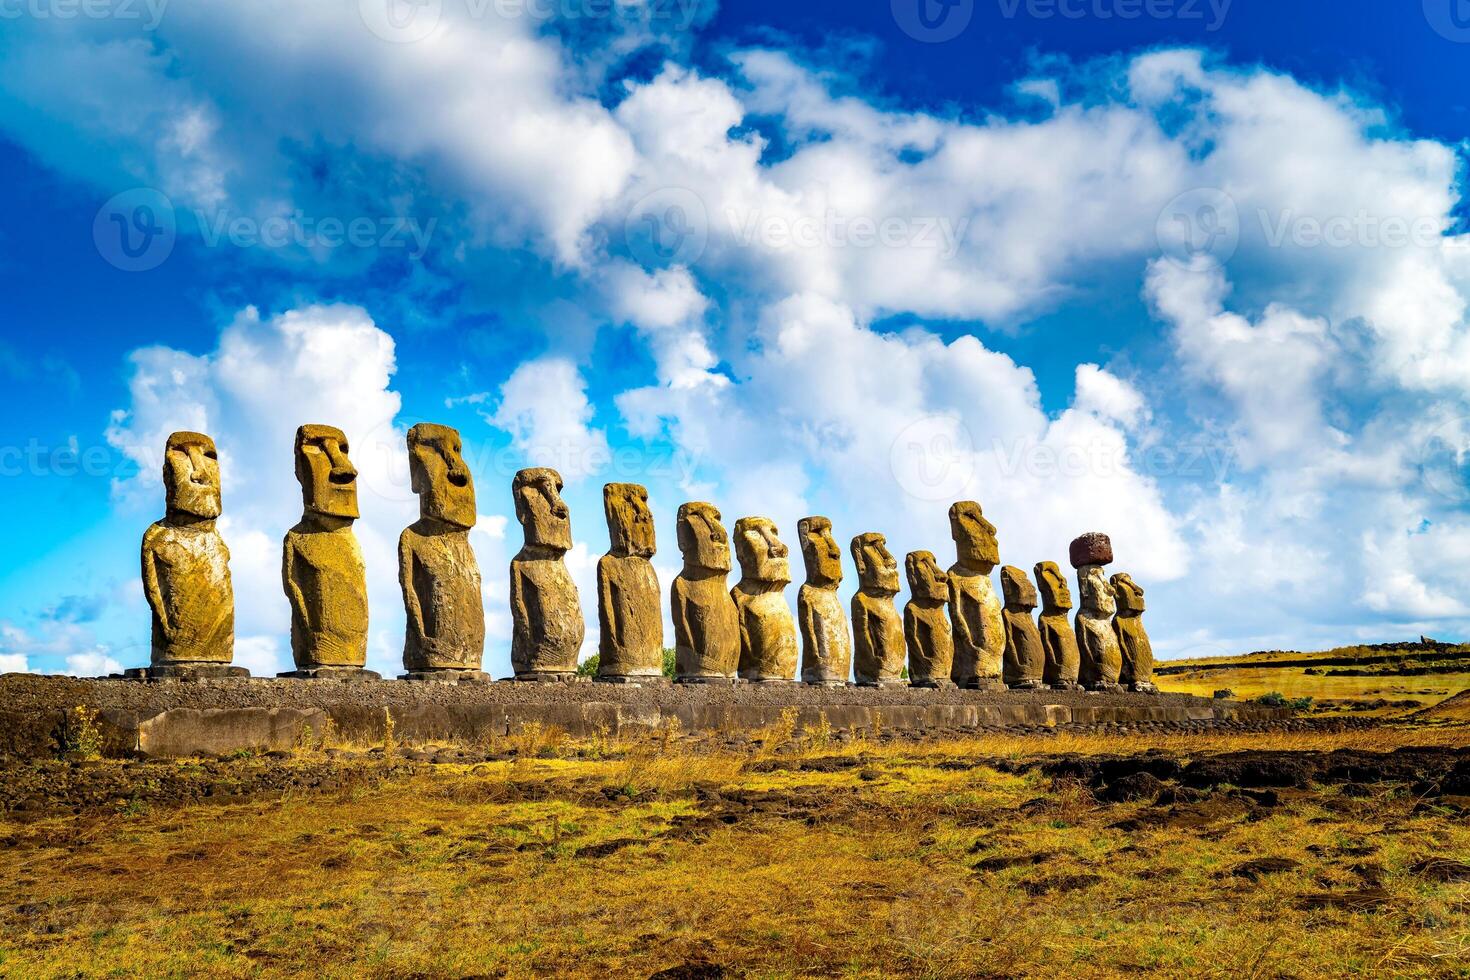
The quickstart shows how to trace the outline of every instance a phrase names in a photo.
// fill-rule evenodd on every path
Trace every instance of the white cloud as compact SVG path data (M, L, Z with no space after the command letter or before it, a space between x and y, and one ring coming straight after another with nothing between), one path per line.
M549 357L522 363L502 387L500 401L495 413L486 420L511 434L514 448L534 466L552 466L569 482L584 479L601 470L611 457L604 430L589 427L595 411L587 397L586 384L574 364L565 358Z
M82 677L99 677L122 672L124 666L104 651L100 650L69 655L65 657L66 667L64 673Z
M11 653L0 653L0 673L25 673L29 672L28 662L25 654Z

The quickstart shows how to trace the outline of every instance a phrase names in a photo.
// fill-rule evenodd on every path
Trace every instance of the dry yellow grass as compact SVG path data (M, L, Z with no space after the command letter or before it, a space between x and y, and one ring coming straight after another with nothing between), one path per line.
M1354 700L1418 701L1420 705L1352 712L1371 715L1403 715L1438 703L1470 687L1470 673L1430 674L1414 676L1345 676L1307 675L1301 667L1244 666L1240 667L1157 676L1156 681L1163 691L1209 697L1217 690L1228 689L1239 699L1252 699L1271 692L1278 692L1289 698L1312 697L1315 701Z

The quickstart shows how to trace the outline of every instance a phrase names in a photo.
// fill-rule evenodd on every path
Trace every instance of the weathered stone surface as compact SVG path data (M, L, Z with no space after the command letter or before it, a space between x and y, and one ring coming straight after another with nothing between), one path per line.
M1021 568L1006 566L1001 569L1002 590L1004 598L1003 618L1005 626L1006 648L1004 668L1004 679L1008 687L1030 689L1043 687L1046 662L1045 652L1033 613L1038 603L1036 590Z
M950 594L950 613L954 644L953 680L958 686L979 689L1001 688L1005 645L1002 605L994 590L990 576L999 560L996 529L983 515L980 505L973 501L961 501L950 508L951 532L957 551L957 561L949 570Z
M479 671L483 657L485 630L480 571L468 537L477 517L473 480L462 456L460 433L446 426L421 423L410 429L407 438L412 489L419 497L421 519L402 532L399 543L399 580L405 604L406 624L403 663L409 674L439 670Z
M847 618L837 593L842 577L840 549L832 536L831 521L825 517L815 516L802 519L797 526L806 572L806 581L800 588L798 598L798 616L802 641L801 680L806 683L833 686L847 684L852 666L852 644Z
M731 564L729 541L719 512L713 505L703 502L687 502L679 508L677 520L677 542L683 557L683 568L671 586L671 609L676 645L676 680L687 683L729 682L735 678L740 659L740 636L738 611L726 583Z
M914 551L906 556L905 566L911 597L904 610L904 635L907 652L910 684L916 687L934 687L950 685L953 662L953 639L951 625L946 614L949 591L948 577L940 568L934 554L926 551Z
M208 435L183 431L171 434L166 443L163 476L166 493L166 515L146 530L141 545L141 573L152 622L151 663L156 667L202 664L229 664L233 654L234 601L229 566L230 553L215 525L222 506L220 474L215 444Z
M1121 651L1112 622L1116 609L1112 588L1101 565L1084 565L1078 572L1080 607L1075 620L1075 632L1080 655L1079 681L1089 690L1120 691Z
M1088 532L1078 537L1071 542L1069 549L1069 556L1072 567L1076 570L1088 565L1107 565L1113 561L1113 553L1110 538L1106 534L1099 532Z
M1079 689L1080 655L1074 630L1068 613L1072 608L1072 598L1065 576L1056 563L1047 561L1036 564L1034 572L1042 600L1042 609L1038 622L1038 629L1046 660L1044 675L1045 684L1055 689L1064 690Z
M650 559L656 552L655 530L646 489L638 484L618 484L604 486L604 507L610 535L610 551L599 560L597 575L599 595L599 680L663 679L663 623L659 583Z
M852 601L856 679L859 684L875 686L900 686L904 684L905 637L903 623L894 604L900 585L896 560L887 548L885 536L878 533L864 533L853 538L850 545L853 560L859 576L860 586Z
M560 494L564 482L556 469L530 468L517 472L512 486L516 516L524 531L524 545L510 564L510 600L513 625L511 660L517 679L544 679L551 675L574 675L586 630L577 590L563 559L572 546L569 511Z
M790 577L787 547L778 539L778 530L771 520L760 517L745 517L738 520L735 529L735 548L743 576L730 593L739 613L740 645L739 676L746 681L762 683L789 682L794 680L798 661L795 623L783 593Z
M358 516L357 473L350 460L347 438L341 430L327 425L302 425L295 437L295 471L303 493L303 517L286 535L283 547L283 585L292 610L291 633L293 656L299 672L324 667L362 668L366 659L368 631L368 603L362 552L351 527Z
M1145 610L1144 590L1135 583L1127 573L1117 573L1110 578L1117 606L1114 628L1119 642L1121 658L1119 682L1133 691L1144 693L1157 693L1157 688L1152 682L1154 659L1150 640L1141 618Z

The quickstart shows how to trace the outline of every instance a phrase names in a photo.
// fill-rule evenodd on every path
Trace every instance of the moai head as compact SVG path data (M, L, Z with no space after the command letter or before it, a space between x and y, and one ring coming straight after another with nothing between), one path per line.
M814 586L828 588L837 586L842 580L841 556L839 547L832 536L832 525L828 517L814 516L801 519L797 527L806 571L807 582Z
M1056 562L1046 561L1037 564L1033 569L1045 610L1067 610L1072 608L1072 596L1066 579Z
M559 494L564 484L560 474L552 468L529 468L520 471L515 475L512 486L516 516L524 531L525 544L529 547L541 547L564 553L572 548L569 510Z
M1037 591L1022 569L1012 566L1004 566L1001 571L1001 582L1005 608L1012 611L1027 611L1035 609L1038 603Z
M1108 617L1116 613L1116 603L1113 589L1101 565L1088 565L1079 571L1079 584L1081 596L1081 605L1083 610L1094 615Z
M298 428L295 440L295 472L302 489L304 509L307 513L330 517L354 519L359 517L357 490L357 472L348 456L349 448L345 434L339 429L328 425L308 424Z
M940 567L935 556L929 551L914 551L906 555L906 572L911 594L914 599L944 602L948 597L948 579L946 574Z
M654 555L656 546L654 521L648 503L647 488L637 484L611 483L604 486L604 507L609 530L611 554L624 557L633 556L649 558Z
M209 436L197 432L181 431L170 435L167 440L163 469L167 514L172 517L191 521L196 518L211 519L219 517L222 511L220 474L215 443Z
M777 527L768 519L761 517L743 517L737 521L735 529L735 548L743 577L752 581L779 584L790 583L790 576L787 547L779 540Z
M986 574L999 562L998 543L995 526L985 519L979 504L973 501L961 501L952 505L949 512L952 536L956 546L959 564Z
M680 506L677 516L677 542L684 559L685 567L727 574L731 568L730 545L720 512L712 504L701 502L686 502Z
M896 560L886 547L886 539L882 534L869 532L855 536L850 545L853 560L859 576L861 591L872 594L896 595L900 588Z
M1110 581L1115 597L1119 614L1124 616L1139 615L1145 611L1144 590L1135 583L1127 573L1118 573L1113 575Z
M463 459L461 438L457 430L443 425L420 423L410 429L407 436L412 491L419 496L421 516L466 529L473 527L477 517L474 487L469 470Z

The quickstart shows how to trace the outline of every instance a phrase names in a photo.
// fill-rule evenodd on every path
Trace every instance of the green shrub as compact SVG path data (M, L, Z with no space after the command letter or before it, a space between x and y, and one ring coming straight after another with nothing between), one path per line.
M600 657L596 653L578 665L577 676L588 677L592 677L596 676L600 661Z
M1255 703L1266 706L1278 707L1287 706L1288 702L1285 696L1279 692L1270 692L1261 695L1254 699Z
M1214 691L1212 697L1216 699L1229 699L1234 697L1235 693L1230 689L1221 689Z

